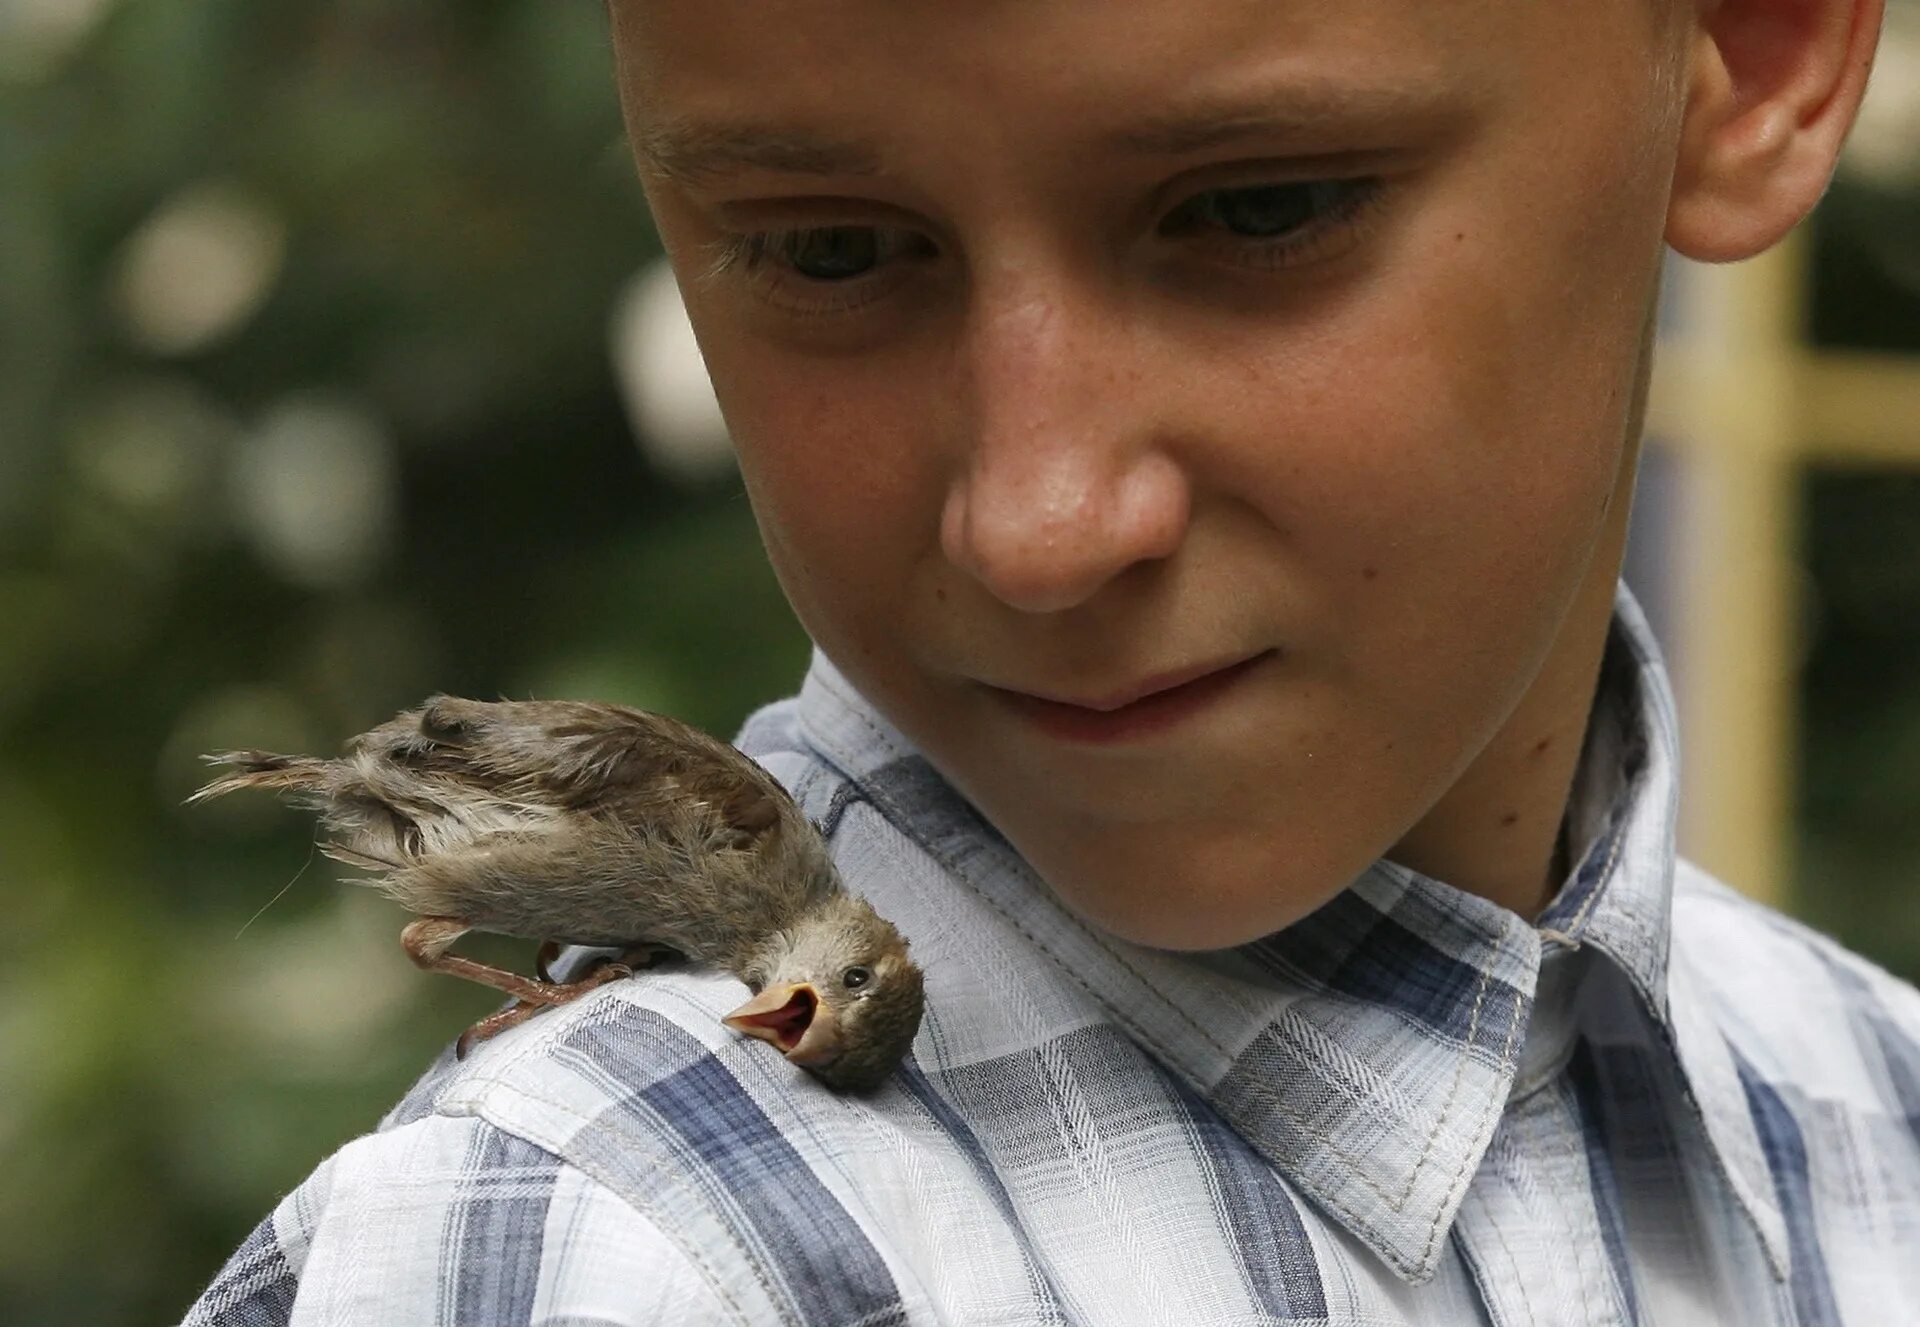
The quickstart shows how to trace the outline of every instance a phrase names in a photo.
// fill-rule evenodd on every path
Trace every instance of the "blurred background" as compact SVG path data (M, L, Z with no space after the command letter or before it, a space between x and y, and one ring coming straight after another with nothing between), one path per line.
M323 1155L370 1125L455 1031L494 1005L489 992L414 972L396 947L403 915L368 892L336 888L303 820L259 798L180 807L204 775L195 754L235 744L322 751L436 689L485 696L597 696L669 711L721 733L796 684L808 650L766 567L621 141L602 7L537 0L0 0L0 900L0 1318L15 1325L171 1322L247 1232ZM1905 975L1920 978L1920 242L1920 0L1896 0L1869 107L1841 176L1813 222L1775 255L1731 270L1675 265L1629 574L1672 653L1687 726L1687 852ZM479 953L523 966L522 945Z

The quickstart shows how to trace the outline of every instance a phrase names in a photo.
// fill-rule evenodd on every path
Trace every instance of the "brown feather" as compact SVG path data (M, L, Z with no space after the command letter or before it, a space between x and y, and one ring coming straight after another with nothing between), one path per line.
M911 1041L921 1016L921 980L897 931L862 901L847 896L823 840L775 778L733 747L670 716L598 702L481 702L441 695L352 740L338 760L241 750L207 758L236 769L192 795L191 802L243 789L266 789L319 815L329 856L374 873L372 883L421 916L455 917L470 927L532 939L627 947L652 942L725 969L757 987L800 964L855 1035L841 1065L814 1069L837 1086L870 1086L885 1076ZM871 968L885 979L856 997L841 989L840 972L851 964Z

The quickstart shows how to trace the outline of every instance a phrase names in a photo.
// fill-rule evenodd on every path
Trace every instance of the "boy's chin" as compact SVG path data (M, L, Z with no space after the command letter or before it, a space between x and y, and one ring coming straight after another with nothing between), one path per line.
M1200 952L1229 949L1257 941L1290 926L1331 900L1341 890L1337 887L1302 895L1265 893L1251 899L1228 892L1185 892L1176 898L1115 896L1111 891L1084 902L1061 890L1061 902L1084 920L1103 931L1132 944L1175 952Z
M1062 906L1094 928L1130 943L1167 951L1206 951L1230 949L1257 941L1291 926L1329 902L1362 876L1378 857L1379 843L1371 825L1324 823L1316 833L1305 831L1288 835L1286 852L1276 853L1266 826L1254 825L1245 834L1160 832L1154 827L1111 826L1102 834L1009 836Z

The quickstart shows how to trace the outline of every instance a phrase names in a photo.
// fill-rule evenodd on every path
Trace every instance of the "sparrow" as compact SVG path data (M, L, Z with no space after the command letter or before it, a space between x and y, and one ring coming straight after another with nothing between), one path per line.
M909 1048L923 1013L923 978L897 928L846 890L822 837L776 780L736 748L672 717L615 704L570 701L484 702L440 695L349 741L338 759L241 750L202 757L235 770L194 793L190 803L251 787L318 814L327 856L373 873L368 881L418 916L402 931L402 948L419 967L479 981L519 1001L467 1029L455 1052L670 955L725 970L743 982L752 996L722 1020L733 1029L776 1046L785 1057L834 1089L864 1091L883 1083ZM470 929L541 941L536 980L448 952ZM546 965L563 943L619 949L571 982L550 981Z

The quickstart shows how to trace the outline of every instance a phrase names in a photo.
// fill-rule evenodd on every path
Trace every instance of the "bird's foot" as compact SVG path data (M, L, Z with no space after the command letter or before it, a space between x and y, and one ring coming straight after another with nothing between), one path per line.
M474 1045L522 1023L548 1006L516 1000L513 1004L478 1021L463 1032L455 1042L456 1060L463 1060Z
M662 961L682 959L681 953L669 946L653 942L639 942L625 949L618 957L617 961L635 971L650 969ZM538 980L543 983L555 984L550 967L563 951L563 942L550 939L541 943L535 955L534 966ZM607 956L596 958L586 971L592 972L600 965L610 961Z
M456 1059L463 1060L474 1045L520 1024L545 1008L571 1002L612 981L632 976L634 971L623 958L619 959L604 957L597 959L578 980L566 983L526 982L515 1003L478 1021L463 1033L455 1044Z

